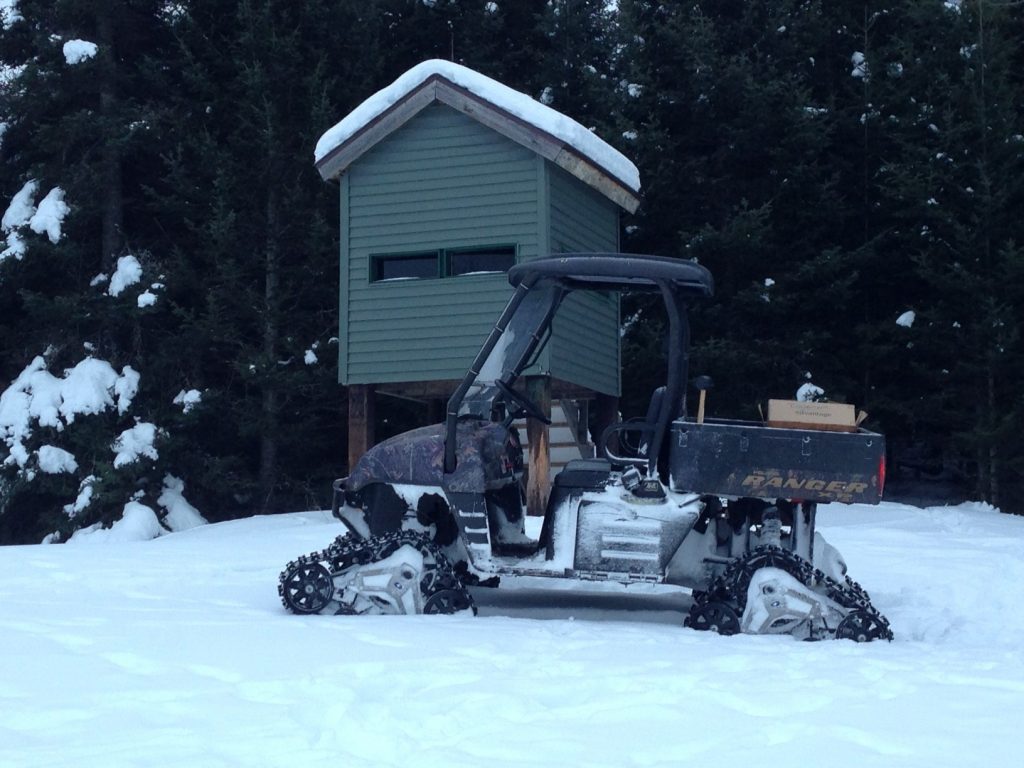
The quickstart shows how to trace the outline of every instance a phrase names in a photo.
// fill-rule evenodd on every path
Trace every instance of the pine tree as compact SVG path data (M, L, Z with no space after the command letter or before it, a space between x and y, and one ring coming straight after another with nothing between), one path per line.
M618 80L617 71L618 59L613 54L619 43L618 15L614 6L600 0L555 0L547 4L539 23L544 36L541 58L535 68L541 78L540 100L589 127L614 145L623 144L622 139L613 128L617 124L614 93Z
M1024 126L1016 95L1021 89L1019 26L1024 8L981 0L956 6L921 7L910 2L900 9L918 34L898 37L904 100L897 115L899 155L883 200L899 226L892 238L900 250L912 256L916 290L910 299L917 315L913 326L904 331L911 382L902 383L914 437L972 479L972 494L1007 508L1015 508L1017 494L1003 491L1004 484L1020 487L1020 469L1014 465L1024 403L1015 384L1024 363L1020 337L1022 282L1018 205L1024 194Z
M335 196L313 169L313 149L320 134L370 91L372 27L367 27L362 3L307 3L300 6L269 0L205 3L180 18L175 26L185 87L176 96L180 121L177 144L166 158L170 192L159 203L184 223L175 235L170 298L182 325L176 338L167 340L174 353L164 358L182 360L181 379L203 392L208 407L196 436L202 451L192 460L204 502L223 513L324 505L331 476L338 471L344 451L342 394L335 382L338 247L335 232Z
M697 257L717 274L719 297L698 315L696 364L726 377L715 398L747 415L766 388L784 396L809 370L830 396L854 402L872 412L870 424L886 430L898 460L913 445L974 477L975 494L1007 505L1021 466L1011 458L1018 443L1021 398L1012 385L1019 370L1020 240L1013 212L1021 196L1019 78L1022 49L1009 30L1020 21L1020 5L988 2L940 3L895 2L883 8L864 3L695 3L684 6L641 0L621 3L631 94L625 113L633 121L645 191L644 205L627 230L638 249ZM626 339L658 338L639 322ZM918 318L909 329L895 320L911 308ZM640 358L650 353L650 341L636 345Z
M502 2L498 0L376 0L366 5L366 16L376 24L374 34L377 41L367 71L375 88L383 87L409 69L427 59L449 60L473 69L532 96L539 97L544 87L539 62L545 60L550 43L550 31L544 17L551 5L547 0L518 0L514 2Z
M157 226L144 207L136 205L159 153L162 71L149 62L168 42L160 2L90 3L67 0L55 3L19 2L19 17L3 30L3 61L10 69L0 96L0 111L7 127L0 156L0 184L10 204L4 224L7 246L0 264L0 344L0 377L10 416L25 412L19 405L36 402L59 380L71 380L86 367L99 377L83 389L66 384L60 413L30 410L28 423L0 425L4 491L0 511L3 540L32 541L53 530L64 536L83 525L116 521L128 501L141 499L157 510L167 467L158 458L163 431L152 426L157 441L150 455L129 463L114 453L118 438L137 426L158 423L165 408L160 382L146 375L143 350L150 330L161 314L159 260L151 249ZM85 391L98 399L84 413L73 404Z
M716 275L717 299L695 313L695 367L716 377L715 406L732 415L757 416L757 403L794 392L808 370L821 368L817 351L828 347L829 313L850 288L839 267L838 247L830 238L843 198L827 159L831 138L828 106L818 102L813 87L815 62L812 44L824 23L815 3L695 3L684 6L642 1L621 4L626 41L623 57L628 64L626 114L631 121L644 187L643 206L627 227L629 248L699 259ZM643 359L630 365L643 370Z

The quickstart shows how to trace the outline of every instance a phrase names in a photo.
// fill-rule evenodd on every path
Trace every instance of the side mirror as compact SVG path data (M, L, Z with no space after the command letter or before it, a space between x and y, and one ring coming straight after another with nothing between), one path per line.
M695 378L692 383L696 389L700 392L697 419L697 424L703 424L705 411L706 392L714 386L712 378L706 375L702 375Z

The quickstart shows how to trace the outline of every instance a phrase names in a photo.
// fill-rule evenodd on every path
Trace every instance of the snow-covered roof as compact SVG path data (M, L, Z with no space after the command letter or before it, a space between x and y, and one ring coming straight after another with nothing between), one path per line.
M315 148L315 162L323 178L336 178L360 155L431 103L439 101L481 120L480 107L493 112L485 124L540 153L629 210L635 210L640 188L639 171L631 161L578 122L522 93L466 67L443 60L428 60L410 69L391 84L369 97L338 123L323 134ZM422 92L434 85L434 90L423 98ZM530 138L522 134L524 125Z

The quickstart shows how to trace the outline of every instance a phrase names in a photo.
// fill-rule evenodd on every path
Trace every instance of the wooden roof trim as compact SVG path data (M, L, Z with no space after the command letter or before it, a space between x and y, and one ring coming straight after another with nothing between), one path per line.
M434 74L336 147L315 165L324 180L336 179L356 160L435 101L447 105L554 163L631 213L639 206L639 197L624 182L565 142L438 74Z
M436 93L439 101L465 114L558 165L587 185L592 187L631 213L635 212L639 204L639 198L626 184L591 159L579 153L575 148L547 132L480 97L474 93L439 76Z
M378 143L436 100L436 86L439 76L433 75L366 124L315 164L323 180L333 180L340 176L349 165Z
M495 106L467 89L445 80L437 82L436 95L438 101L453 108L549 160L553 160L564 143L560 140L530 123Z
M587 185L593 188L630 213L635 213L639 206L640 200L638 196L615 177L610 175L597 165L584 158L571 147L565 145L555 158L553 162Z

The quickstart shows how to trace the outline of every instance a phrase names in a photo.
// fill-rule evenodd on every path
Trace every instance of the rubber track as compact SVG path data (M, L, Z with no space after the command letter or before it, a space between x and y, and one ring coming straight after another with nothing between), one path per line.
M397 531L379 536L358 539L349 534L339 535L327 548L304 555L288 563L279 576L278 593L286 610L294 612L285 598L285 585L291 572L299 566L319 563L329 571L333 580L342 577L351 569L383 560L405 545L409 545L417 549L424 557L424 571L420 581L420 587L424 604L432 595L445 590L453 590L475 615L477 610L472 596L462 583L448 559L428 535L412 531ZM335 611L323 610L319 613L346 614L345 606L332 600L325 607L338 606Z
M760 568L773 567L783 570L807 587L819 593L825 588L824 594L844 608L861 611L879 625L877 639L893 640L893 635L888 620L872 605L869 595L862 587L847 576L843 584L827 576L805 559L787 550L768 545L759 547L730 563L706 591L695 591L691 615L707 603L715 601L726 603L736 610L737 615L742 615L746 605L747 588L754 573Z

